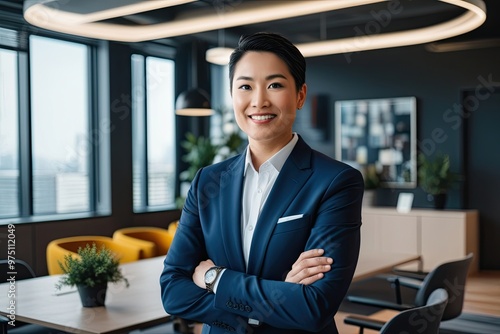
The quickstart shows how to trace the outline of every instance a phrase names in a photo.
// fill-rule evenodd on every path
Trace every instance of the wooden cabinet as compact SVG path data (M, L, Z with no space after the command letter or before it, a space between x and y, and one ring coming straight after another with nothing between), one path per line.
M416 236L418 232L418 226L416 217L396 215L369 214L363 211L363 222L361 230L362 245L363 251L367 250L369 252L374 251L398 253L419 254L419 249Z
M398 213L394 208L363 207L363 222L361 230L362 236L361 248L363 252L388 252L418 254L422 256L423 262L423 270L428 271L433 269L440 263L460 258L471 252L475 253L471 268L471 272L478 271L479 255L479 249L478 245L479 239L478 212L474 210L459 211L455 210L434 210L414 209L408 213Z

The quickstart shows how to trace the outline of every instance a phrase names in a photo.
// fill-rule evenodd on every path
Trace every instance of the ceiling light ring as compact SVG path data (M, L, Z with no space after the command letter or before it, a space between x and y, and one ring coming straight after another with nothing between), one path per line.
M230 12L224 13L219 12L195 17L191 16L184 18L180 15L177 21L168 22L145 26L130 27L112 23L92 22L79 24L74 22L83 21L75 18L74 14L57 9L44 5L45 0L27 0L24 5L24 16L27 22L39 27L64 33L88 37L126 42L137 42L190 34L242 25L300 16L351 7L386 1L388 0L338 0L334 1L314 0L277 1L269 2L265 5L249 6L240 5ZM37 15L40 11L50 15L52 19L37 23Z
M481 25L486 19L486 10L482 1L472 0L469 1L477 3L477 7L472 7L462 1L458 0L462 5L462 8L467 9L467 12L451 20L426 27L402 31L373 35L366 35L333 40L329 40L300 44L295 44L305 57L313 57L333 54L350 53L362 51L428 43L456 36L465 33L474 29ZM230 55L233 50L229 48L215 48L207 51L206 56L206 60L214 64L223 65L227 64ZM439 0L451 4L458 5L456 0Z
M428 43L456 36L471 30L480 25L484 20L479 21L472 29L462 29L467 22L469 22L476 17L473 13L468 12L455 19L427 27L403 31L373 35L364 35L365 39L363 45L359 45L360 38L358 37L341 39L332 41L322 41L304 44L297 44L297 47L303 52L304 56L309 57L318 56L324 54L317 54L313 51L309 51L313 45L318 48L322 48L330 54L339 53L359 52L365 50L370 50L413 45ZM453 30L461 29L460 33L449 33Z
M225 28L244 24L255 23L249 19L249 15L235 11L203 18L196 25L193 19L163 23L142 27L125 27L120 25L98 22L78 24L68 24L60 11L43 5L42 0L25 1L25 18L29 23L51 30L88 37L127 42L134 42L175 36ZM354 42L359 41L358 37L316 42L297 45L306 57L310 57L338 53L352 52L424 43L438 40L435 35L428 38L423 38L409 42L407 36L417 33L426 34L432 34L444 28L456 31L454 36L465 33L474 29L481 25L486 20L486 6L482 0L438 0L449 4L464 8L468 11L457 18L432 26L400 32L363 36L369 40L370 45L363 48L356 47ZM303 1L283 2L294 6L300 3L307 3L307 12L302 11L289 14L293 16L300 16L316 12L337 9L384 1L386 0L357 0L317 1ZM279 15L284 15L285 11L275 10L271 11L266 7L265 11L260 8L254 8L254 13L265 15L256 22L268 20L272 12L280 12ZM53 20L46 19L42 22L36 22L36 13L43 9L45 15ZM108 32L114 28L119 28L120 33L112 36ZM400 41L398 46L386 41L390 38ZM319 46L326 49L318 51L309 51ZM286 8L287 12L296 7L279 7ZM446 36L438 39L448 38L453 36ZM332 8L327 9L329 3Z

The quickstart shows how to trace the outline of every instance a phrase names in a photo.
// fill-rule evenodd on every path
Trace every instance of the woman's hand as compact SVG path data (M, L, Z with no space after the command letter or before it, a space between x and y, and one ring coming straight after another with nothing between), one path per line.
M197 267L196 267L192 277L194 283L199 287L203 289L206 289L205 280L205 274L207 270L216 265L214 263L212 260L208 259L208 260L201 261Z
M287 275L285 281L288 282L309 285L324 277L324 273L329 271L333 262L333 258L321 256L325 253L323 249L313 249L301 253L301 254L292 267L292 270Z

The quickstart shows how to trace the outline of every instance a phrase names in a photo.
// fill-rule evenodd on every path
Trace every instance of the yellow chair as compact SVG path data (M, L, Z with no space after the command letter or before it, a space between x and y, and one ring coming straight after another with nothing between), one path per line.
M173 235L175 235L175 233L179 223L178 219L177 221L174 221L169 224L168 227L169 232Z
M74 236L54 240L49 243L46 249L46 255L47 267L49 275L64 274L59 263L64 263L64 255L71 254L75 257L79 256L77 252L79 248L84 248L87 244L92 245L94 242L99 250L103 245L115 253L120 263L132 262L140 259L141 249L136 246L114 240L110 237L102 236Z
M141 249L141 258L147 258L164 255L167 253L175 233L174 227L171 231L170 227L167 229L157 227L141 226L139 227L129 227L116 230L113 235L113 239L122 242L131 244Z

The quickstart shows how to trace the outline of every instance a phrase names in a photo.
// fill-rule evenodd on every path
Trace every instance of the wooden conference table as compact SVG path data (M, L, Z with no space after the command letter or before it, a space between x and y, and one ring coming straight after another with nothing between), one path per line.
M82 307L79 296L75 289L69 290L62 293L55 290L55 285L59 276L44 276L16 282L15 301L16 320L40 325L71 333L90 334L110 334L127 333L135 329L149 327L169 321L170 317L163 309L160 294L159 277L163 267L163 257L157 257L138 261L121 265L123 273L128 279L131 287L126 288L124 284L109 284L105 307L87 308ZM396 266L419 260L419 256L415 255L389 253L376 255L370 254L361 254L353 280L358 280L372 275L387 271ZM9 283L1 283L0 288L0 294L2 301L0 308L0 314L5 315L9 314L7 309L8 305L4 297L8 295Z
M124 283L108 284L105 307L86 308L82 306L79 295L75 288L59 291L55 290L55 283L59 280L59 275L43 276L31 279L16 281L16 297L15 301L16 320L40 325L71 333L92 334L111 334L126 333L135 329L147 327L167 322L171 318L163 309L160 293L159 279L163 266L163 257L146 259L121 265L122 272L129 281L130 285L127 289ZM0 309L0 314L7 315L7 305L5 301L9 283L2 283L0 287L1 304Z

